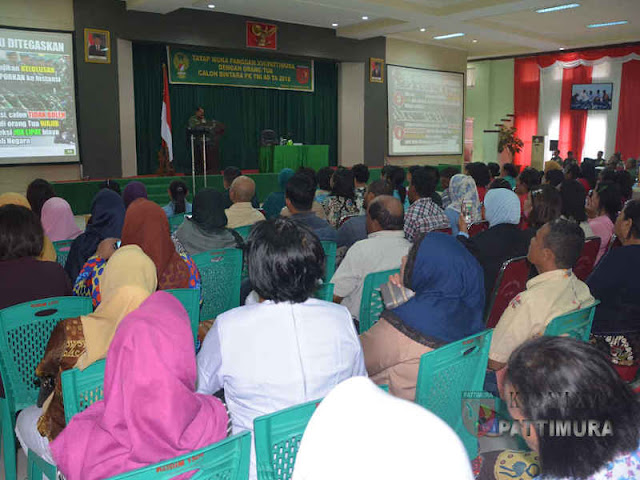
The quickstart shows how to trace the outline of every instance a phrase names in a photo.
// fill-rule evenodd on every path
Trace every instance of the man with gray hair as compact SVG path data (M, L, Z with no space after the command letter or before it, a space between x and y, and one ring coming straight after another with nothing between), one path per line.
M246 176L239 176L232 182L229 193L232 202L232 206L224 211L228 219L227 228L236 228L251 225L266 218L261 213L252 206L251 201L255 193L255 182L250 178Z

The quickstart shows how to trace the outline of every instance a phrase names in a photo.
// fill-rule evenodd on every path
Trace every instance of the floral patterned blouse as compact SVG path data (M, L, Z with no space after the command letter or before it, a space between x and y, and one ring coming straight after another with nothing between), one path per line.
M583 480L634 480L640 478L640 447L634 452L627 454L618 456L599 471ZM560 480L547 477L536 477L536 480ZM567 478L561 480L573 480Z
M360 210L354 200L349 199L345 197L329 196L324 201L322 205L325 213L326 219L334 228L338 227L341 219L346 216L351 215L359 215Z

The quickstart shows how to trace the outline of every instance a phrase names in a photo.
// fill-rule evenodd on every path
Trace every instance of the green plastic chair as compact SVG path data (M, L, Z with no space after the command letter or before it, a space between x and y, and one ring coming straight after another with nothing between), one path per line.
M56 259L57 263L64 267L66 263L73 240L63 240L61 241L53 242L53 245L56 252Z
M564 315L556 317L547 325L544 335L549 336L568 336L588 343L590 335L596 307L600 302L596 301L592 305L573 312L568 313Z
M314 298L322 300L329 302L333 302L333 298L334 284L330 283L325 283L314 293Z
M336 256L337 246L336 242L326 241L321 241L325 254L326 258L325 269L325 275L324 279L325 283L329 283L334 275L336 268Z
M366 276L364 282L360 307L359 318L359 330L360 334L364 333L374 325L378 320L380 315L384 309L384 303L380 291L380 286L386 283L390 276L400 272L399 268L385 271L371 273Z
M476 458L478 452L477 431L479 412L477 402L473 399L464 400L463 392L482 392L485 378L489 351L493 330L486 330L481 333L444 346L421 356L416 389L415 402L434 413L449 425L462 440L470 459Z
M203 302L200 317L203 321L213 319L222 313L240 305L240 289L243 258L243 253L241 249L225 248L227 249L214 250L197 254L192 257L201 275L203 294Z
M295 406L256 418L254 422L254 431L257 474L258 480L285 480L291 478L299 445L307 425L321 400L317 400Z
M253 225L246 225L248 226L236 227L234 230L244 239L242 240L246 240L250 232Z
M164 291L175 296L182 304L187 312L189 317L195 344L197 337L200 318L200 289L195 289L184 288L180 289L169 289Z
M173 233L181 226L184 221L185 217L185 214L178 214L168 217L168 219L171 233Z
M5 480L16 480L16 450L14 433L16 413L21 410L36 403L39 391L35 370L43 356L52 331L60 320L89 314L93 310L90 297L54 297L20 304L0 310L0 374L4 384L5 397L0 399L0 403L5 476Z

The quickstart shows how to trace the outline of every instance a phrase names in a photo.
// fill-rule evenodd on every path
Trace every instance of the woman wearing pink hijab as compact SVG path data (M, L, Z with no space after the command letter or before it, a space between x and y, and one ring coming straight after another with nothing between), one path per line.
M104 386L104 400L96 403L75 417L50 445L53 457L59 469L68 480L99 480L172 458L212 444L226 437L228 418L224 405L214 396L195 394L197 376L194 344L187 313L176 298L165 292L156 292L137 309L123 319L108 350ZM191 472L177 478L190 478Z
M41 213L41 220L45 234L47 235L52 242L64 240L70 240L74 239L82 233L82 230L76 225L71 207L67 201L59 197L52 197L44 203Z

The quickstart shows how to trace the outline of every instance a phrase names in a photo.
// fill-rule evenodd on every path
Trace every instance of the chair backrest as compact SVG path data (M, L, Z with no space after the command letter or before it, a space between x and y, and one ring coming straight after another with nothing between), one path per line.
M575 276L582 281L586 281L587 278L591 273L594 267L599 249L601 244L601 237L591 237L586 239L580 256L573 269Z
M259 417L254 420L254 431L257 473L258 480L286 480L292 477L296 457L303 434L309 421L321 400L317 400L292 407L270 414Z
M166 290L167 293L171 293L173 295L181 302L188 314L190 321L192 331L195 341L197 337L200 318L200 299L201 289L196 289L183 288L181 289L172 289Z
M180 214L173 215L168 218L171 233L174 233L180 226L184 222L185 216L186 215L182 213Z
M194 480L247 480L249 473L251 442L251 435L248 430L211 445L178 457L170 459L110 478L109 480L168 480L189 472L196 470L190 478Z
M399 268L385 271L371 273L366 276L364 282L360 307L359 316L359 332L362 334L374 325L378 320L380 315L384 309L384 303L380 291L380 287L387 282L390 276L400 272Z
M334 284L330 283L324 283L314 294L314 298L330 302L334 301L333 300Z
M71 245L73 242L73 240L60 240L62 241L52 242L56 253L56 259L57 263L64 267L70 250Z
M452 228L448 227L444 228L442 228L433 230L434 232L438 232L447 234L451 235L452 233Z
M336 266L336 257L337 247L336 242L328 241L321 241L324 250L326 259L325 262L325 274L324 281L329 283L335 272Z
M62 382L62 389L65 419L67 425L74 415L83 411L94 403L104 398L104 387L103 389L106 360L102 359L92 364L84 370L80 370L75 368L64 371L61 376Z
M609 242L607 251L611 251L612 249L617 248L622 246L622 244L620 240L617 236L618 235L613 234Z
M485 331L439 348L421 356L416 389L415 402L434 413L449 425L461 439L471 460L476 457L478 448L476 435L468 430L477 429L478 409L479 405L466 401L463 392L482 392L488 360L489 349L493 330ZM466 416L466 421L462 418Z
M93 309L91 299L87 297L55 297L21 304L0 310L0 371L9 408L14 411L36 404L39 388L35 371L43 356L52 331L58 322L64 319L89 314Z
M596 301L592 305L554 318L547 326L544 334L547 336L568 336L572 338L586 342L589 340L592 324L595 313L596 307L600 302Z
M527 258L523 256L514 258L504 262L501 268L496 281L487 315L486 324L487 328L494 328L511 300L518 294L526 289L526 283L528 279L530 268Z
M471 224L468 229L468 233L470 237L472 237L484 231L488 230L489 226L489 222L487 221L479 221L481 222L476 222Z
M200 315L201 320L213 319L222 313L240 305L240 289L243 253L240 249L227 248L203 252L192 257L201 275L203 295L203 303Z
M242 240L246 240L250 232L253 225L246 225L248 226L237 227L232 230L234 230L244 239Z

